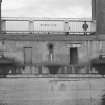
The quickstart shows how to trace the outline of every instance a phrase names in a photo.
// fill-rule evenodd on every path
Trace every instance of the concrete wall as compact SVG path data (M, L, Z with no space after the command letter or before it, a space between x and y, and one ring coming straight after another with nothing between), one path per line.
M16 60L21 62L24 63L24 47L32 47L32 62L33 64L38 63L48 62L48 58L49 52L48 47L48 43L53 43L54 47L54 62L56 63L69 64L70 60L69 56L70 54L69 47L67 47L66 42L47 42L49 41L44 42L24 41L5 41L4 46L4 48L1 43L0 47L2 51L2 47L3 48L5 49L5 53L4 54L6 57L15 58ZM83 42L79 42L81 43L81 47L78 48L78 53L79 63L85 63L94 58L98 57L101 51L102 51L102 46L104 50L104 48L105 42L95 41L81 41Z
M96 0L92 0L92 19L96 19Z
M105 34L105 27L104 29L105 25L105 0L96 0L96 14L97 28L97 32L100 34Z

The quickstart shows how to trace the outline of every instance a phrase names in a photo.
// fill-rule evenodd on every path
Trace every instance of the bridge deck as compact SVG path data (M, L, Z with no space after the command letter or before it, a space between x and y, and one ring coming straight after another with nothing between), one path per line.
M18 34L16 33L12 34L8 33L10 34L1 34L0 37L1 41L2 39L7 40L22 40L37 41L79 41L94 40L105 40L105 36L104 38L103 35L97 37L96 35L84 35L86 36L82 35L67 35L69 36L65 35L61 35L57 34L58 35L54 34L50 35L44 34L45 35L33 34Z

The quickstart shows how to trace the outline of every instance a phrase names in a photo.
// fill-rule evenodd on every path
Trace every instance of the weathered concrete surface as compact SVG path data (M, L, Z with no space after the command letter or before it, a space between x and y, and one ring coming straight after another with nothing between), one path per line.
M105 25L105 0L96 0L96 19L97 25L97 29L96 29L98 34L105 34L105 27L104 29Z
M0 79L0 104L12 105L105 105L103 104L102 103L102 96L104 95L105 91L105 79L99 78L101 79L92 78L94 79L84 78L73 79L67 78L17 78L19 79L13 78L6 78L4 79Z
M96 0L92 0L92 19L96 19Z
M6 52L4 54L6 57L13 58L20 62L24 63L24 52L25 54L24 49L24 47L32 47L32 55L31 53L32 57L30 59L32 58L32 62L33 64L37 63L48 62L48 58L49 52L48 47L48 43L53 43L54 47L54 61L55 63L58 62L62 64L69 64L70 60L70 51L68 46L67 48L67 42L68 44L71 43L76 43L74 42L69 42L71 41L66 42L62 41L63 42L52 41L48 41L42 42L44 41L39 42L31 41L5 41L5 42L4 46L0 45L1 49L3 46ZM92 59L98 57L102 48L102 43L103 45L105 44L103 41L103 43L100 41L78 41L76 42L81 43L81 47L78 48L78 53L79 63L82 63L87 62ZM103 46L103 47L104 48L105 46Z

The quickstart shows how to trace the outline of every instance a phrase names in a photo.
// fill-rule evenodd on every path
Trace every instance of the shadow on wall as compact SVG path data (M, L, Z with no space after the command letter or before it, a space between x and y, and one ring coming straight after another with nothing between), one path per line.
M102 101L101 105L105 105L105 93L102 97Z
M18 74L20 72L20 68L24 67L23 66L20 62L18 62L13 59L2 56L0 59L0 77L6 77L6 76L9 72L10 71L13 73L11 74L16 74L16 73L18 69Z
M99 56L99 58L96 58L92 60L91 60L90 64L91 62L91 69L94 68L95 68L98 73L104 76L105 74L105 57Z

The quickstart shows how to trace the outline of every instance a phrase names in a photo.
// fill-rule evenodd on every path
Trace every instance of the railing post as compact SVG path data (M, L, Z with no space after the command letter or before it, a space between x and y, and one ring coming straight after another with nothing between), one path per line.
M69 29L70 31L69 22L68 20L65 20L64 23L64 29L65 35L69 35Z
M29 33L32 33L30 34L34 33L34 21L33 20L29 20Z

